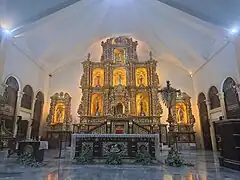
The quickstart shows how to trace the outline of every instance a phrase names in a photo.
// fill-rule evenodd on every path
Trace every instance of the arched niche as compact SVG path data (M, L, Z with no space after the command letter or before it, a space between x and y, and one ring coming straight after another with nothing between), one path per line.
M36 100L34 106L34 110L32 126L31 135L32 138L38 138L39 136L40 125L42 117L43 108L44 102L44 94L42 92L38 92L36 96Z
M126 59L125 61L125 55L126 57L125 53L125 49L123 48L114 48L113 52L114 56L114 62L117 63L125 63Z
M236 83L233 78L229 77L224 81L223 85L224 99L225 103L226 113L228 119L233 119L240 118L240 109L239 96L238 96Z
M91 102L91 114L94 116L99 116L103 115L103 101L102 94L98 93L96 93L92 95Z
M113 71L113 86L121 85L126 86L126 70L124 68L120 67L119 68L115 68Z
M198 102L199 114L201 126L203 139L204 143L205 150L212 150L211 136L210 133L210 125L209 121L208 112L206 101L206 97L204 93L200 93L198 97Z
M147 93L138 93L136 96L136 111L137 109L136 115L139 116L149 116L149 98Z
M104 69L100 68L95 68L94 70L93 68L92 75L92 87L102 87L104 84Z
M113 114L117 115L121 115L124 114L125 107L124 106L121 102L120 102L116 104L115 109L115 113Z
M1 118L5 120L5 127L11 132L13 132L14 124L14 119L16 112L17 100L18 96L18 92L20 88L20 86L17 79L15 77L11 76L6 79L5 83L7 86L4 93L4 98L6 99L6 103L5 108L8 110L4 112L4 116Z
M139 87L147 86L148 82L147 81L147 69L145 68L136 68L136 86Z
M218 96L218 89L214 86L213 86L209 89L208 94L208 96L210 104L210 109L214 109L220 107L220 100Z
M32 106L34 95L32 87L30 85L26 85L23 89L23 95L21 101L21 107L27 109L31 110L32 108Z

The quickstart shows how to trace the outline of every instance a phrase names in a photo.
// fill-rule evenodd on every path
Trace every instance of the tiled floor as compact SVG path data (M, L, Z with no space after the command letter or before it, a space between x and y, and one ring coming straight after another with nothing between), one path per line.
M193 163L195 167L174 168L163 166L141 166L127 165L117 166L95 165L82 166L78 165L73 165L68 159L64 159L58 160L53 158L57 156L57 152L47 151L45 160L46 166L39 168L25 168L15 163L15 158L8 159L4 158L4 154L0 152L0 180L163 180L232 180L240 180L240 172L220 167L219 167L217 155L210 152L196 151L186 151L182 152L182 156L184 157L185 161ZM163 160L167 153L163 153L162 156Z

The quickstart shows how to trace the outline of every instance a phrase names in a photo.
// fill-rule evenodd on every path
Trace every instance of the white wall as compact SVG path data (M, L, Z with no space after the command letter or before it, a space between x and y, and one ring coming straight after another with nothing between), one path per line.
M65 93L69 93L69 94L72 98L72 107L71 105L72 110L73 122L77 119L79 123L79 119L77 117L77 110L80 103L81 96L80 81L81 76L83 72L83 70L82 65L80 61L76 61L60 71L52 75L50 82L49 97L50 97L56 93L64 92Z
M194 85L196 92L196 97L197 97L199 93L203 92L206 96L209 89L213 85L217 87L219 91L222 91L222 86L223 82L227 77L231 77L237 81L238 83L239 81L238 67L237 65L235 49L234 44L230 43L223 49L212 59L196 73L193 77Z
M9 43L7 48L6 51L5 64L4 66L3 79L1 80L5 81L7 77L11 76L12 75L16 77L20 82L20 90L22 91L25 85L29 84L33 89L35 94L34 94L35 96L38 91L42 91L45 95L45 91L46 93L48 88L47 86L48 74L42 69L34 62L31 60L12 43Z
M212 86L216 86L219 92L222 92L222 85L224 81L227 77L231 77L237 81L238 83L239 81L239 76L237 63L236 59L235 48L233 44L232 43L228 43L226 47L221 50L206 64L195 74L193 76L193 81L195 93L195 102L197 105L197 98L200 93L203 92L207 98L209 89ZM220 107L217 112L215 109L214 112L210 110L210 116L211 122L216 120L219 116L224 115ZM197 132L201 132L201 128L200 121L198 115L198 110L196 107L196 116L198 117L196 123L196 130ZM213 129L211 132L212 136L212 141L213 139L215 143L215 140L213 136ZM203 139L201 139L203 137L199 137L202 143L203 143ZM213 144L213 148L215 148L215 144Z
M4 69L2 79L4 83L9 76L14 76L19 82L20 87L20 91L22 91L25 85L29 85L33 88L34 94L35 97L37 93L37 92L41 91L44 94L45 98L45 102L46 100L46 96L48 93L48 73L39 67L36 63L31 60L20 50L12 43L14 42L9 42L6 48L5 59ZM43 113L43 119L45 119L46 115L46 111L44 108Z
M166 81L169 80L171 84L172 87L176 89L180 89L182 92L186 92L190 97L194 97L194 91L193 86L192 79L186 70L182 69L179 67L171 63L164 61L159 61L158 64L157 68L157 72L159 76L161 88L164 87L166 87ZM168 113L166 106L161 102L163 109L162 123L166 123L167 117L167 111Z

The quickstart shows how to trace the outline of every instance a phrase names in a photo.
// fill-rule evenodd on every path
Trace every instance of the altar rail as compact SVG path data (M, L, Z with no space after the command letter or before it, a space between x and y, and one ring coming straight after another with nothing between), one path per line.
M94 158L104 158L108 157L112 153L116 153L120 155L124 158L136 158L137 154L144 150L148 152L151 157L159 160L160 153L159 140L159 134L72 134L71 149L71 159L77 158L79 156L87 150Z

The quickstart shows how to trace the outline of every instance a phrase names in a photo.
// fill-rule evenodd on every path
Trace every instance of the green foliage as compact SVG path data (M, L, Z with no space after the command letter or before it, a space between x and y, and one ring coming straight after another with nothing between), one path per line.
M25 152L25 153L20 154L17 159L17 163L18 162L26 167L39 167L43 165L42 163L37 162L34 158L31 153L29 153Z
M165 163L169 166L175 167L190 166L194 166L194 164L190 163L184 163L184 161L180 156L177 150L172 147L170 151L168 153L167 160L166 158Z
M182 167L184 165L184 161L180 156L178 152L178 151L173 148L171 148L171 149L168 153L167 160L166 158L165 162L168 166L177 167Z
M122 159L120 155L120 154L113 152L112 153L111 152L107 158L106 157L106 162L104 163L111 165L118 165L122 164Z
M152 159L151 155L147 152L139 152L136 156L135 162L136 164L149 165L153 163L152 160Z
M84 152L82 153L78 156L75 158L77 164L89 164L93 163L93 159L92 155L88 152Z

